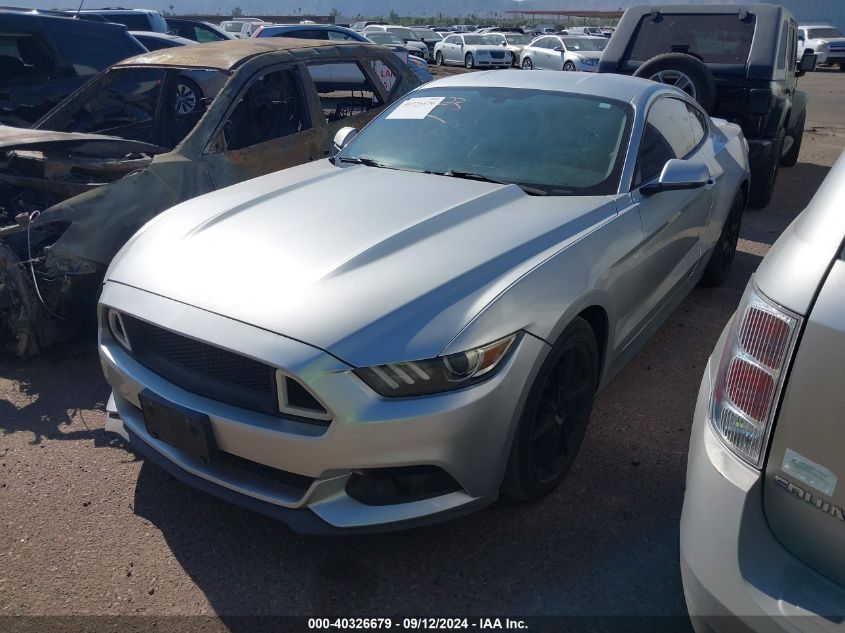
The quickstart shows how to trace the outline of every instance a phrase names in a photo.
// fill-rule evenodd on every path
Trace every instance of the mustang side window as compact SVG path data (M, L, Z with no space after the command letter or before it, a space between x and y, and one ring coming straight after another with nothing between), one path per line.
M368 78L355 61L309 64L308 69L314 82L323 111L328 122L330 123L363 113L382 105L381 98Z
M300 132L309 127L306 109L296 74L291 70L277 70L268 73L253 81L242 97L222 129L222 147L219 139L213 142L211 151L229 151L241 149Z

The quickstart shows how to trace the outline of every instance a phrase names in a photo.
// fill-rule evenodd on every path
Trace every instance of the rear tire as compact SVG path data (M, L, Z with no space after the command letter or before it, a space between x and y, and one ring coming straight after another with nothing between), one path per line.
M779 137L774 143L771 154L765 163L752 170L752 176L748 202L751 207L759 209L767 206L770 202L773 195L775 184L781 163L781 153L785 134L782 129Z
M784 154L781 160L781 165L785 167L793 167L798 161L803 139L806 120L806 109L802 113L791 134L793 141L792 145L788 151Z
M745 207L745 194L740 190L736 195L723 226L722 232L711 254L700 283L704 286L718 286L726 281L730 273L735 257L741 226L742 217Z
M522 60L521 65L522 69L525 70L533 70L533 63L530 57L527 57Z
M512 444L506 473L501 490L506 496L523 501L536 501L549 494L559 486L572 466L587 428L598 382L599 353L594 333L588 321L576 316L557 341L543 364L528 394Z

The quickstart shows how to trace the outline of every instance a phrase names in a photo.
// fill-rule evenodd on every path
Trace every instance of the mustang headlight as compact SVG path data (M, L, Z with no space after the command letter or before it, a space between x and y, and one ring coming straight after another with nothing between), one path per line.
M366 367L354 370L356 375L380 395L387 397L402 397L426 395L463 388L491 377L495 369L514 347L521 333L518 332L478 348L425 360L412 361Z

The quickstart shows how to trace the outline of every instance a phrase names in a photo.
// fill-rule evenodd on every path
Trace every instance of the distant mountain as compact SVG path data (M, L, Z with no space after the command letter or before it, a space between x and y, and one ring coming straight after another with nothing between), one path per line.
M402 16L431 16L434 20L440 15L452 17L474 15L490 19L503 16L509 11L518 10L527 12L531 9L571 10L618 10L636 4L662 4L656 1L640 0L138 0L134 2L105 0L84 0L84 8L91 9L106 6L139 6L182 14L212 14L229 15L235 7L239 7L244 15L329 15L333 10L344 16L387 16L393 11ZM73 5L76 9L77 0L4 0L4 5L50 8ZM701 3L707 0L669 0L673 4L683 4ZM720 0L737 3L743 0Z

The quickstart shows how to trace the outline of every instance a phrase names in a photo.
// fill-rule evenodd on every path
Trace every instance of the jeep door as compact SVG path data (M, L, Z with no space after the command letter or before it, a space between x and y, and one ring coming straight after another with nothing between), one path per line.
M639 190L643 185L657 181L666 163L672 159L682 159L707 164L714 178L719 175L719 168L712 157L707 116L696 107L683 100L664 96L653 102L648 111L638 152L631 192L631 203L637 207L643 228L643 241L637 253L636 284L642 299L626 322L619 323L618 338L626 346L663 306L671 301L694 272L702 256L700 241L702 232L707 223L714 197L713 184L696 189L668 191L645 195Z

